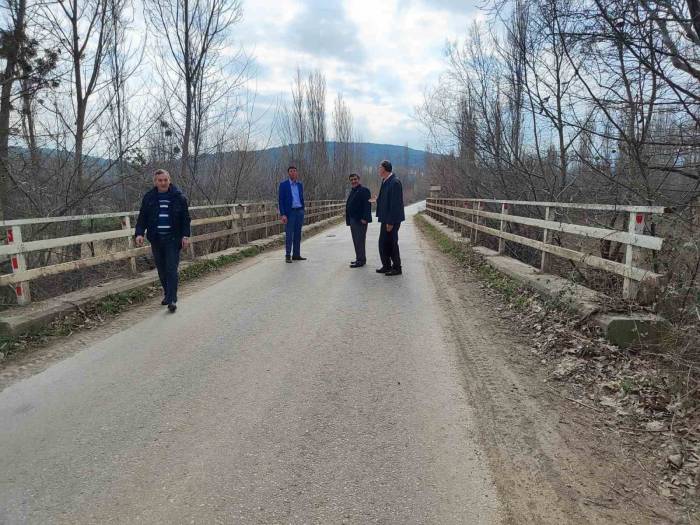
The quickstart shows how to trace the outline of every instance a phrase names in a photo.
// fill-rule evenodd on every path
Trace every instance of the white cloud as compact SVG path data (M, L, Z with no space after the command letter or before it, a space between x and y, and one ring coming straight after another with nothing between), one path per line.
M342 93L353 113L358 130L363 140L370 142L404 144L420 148L424 146L425 139L422 129L412 118L414 107L421 103L424 89L434 83L445 66L443 53L446 42L464 35L468 26L479 15L475 1L365 0L325 1L320 0L250 0L244 4L244 19L236 32L243 45L254 56L258 69L257 88L263 100L287 99L297 66L305 70L320 69L327 77L329 110L337 93Z

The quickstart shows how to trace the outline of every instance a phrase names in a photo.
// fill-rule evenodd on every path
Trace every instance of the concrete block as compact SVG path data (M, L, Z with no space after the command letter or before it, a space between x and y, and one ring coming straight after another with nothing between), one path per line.
M670 327L670 323L658 315L649 313L600 313L591 318L591 323L601 328L608 341L623 348L639 344L658 344Z
M0 334L14 336L44 327L56 319L70 314L85 305L93 303L111 295L128 291L153 284L158 282L157 272L153 271L141 273L138 277L130 279L117 279L104 284L83 289L54 298L43 301L32 303L28 306L14 308L0 316Z
M603 294L582 286L562 277L544 273L533 267L515 259L504 256L493 255L486 258L487 264L504 274L545 296L553 298L559 303L583 318L587 318L604 308L607 297Z

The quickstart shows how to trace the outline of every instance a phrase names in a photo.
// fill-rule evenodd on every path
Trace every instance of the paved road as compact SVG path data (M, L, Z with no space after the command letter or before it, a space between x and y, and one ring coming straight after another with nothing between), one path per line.
M494 485L477 438L474 415L466 396L456 350L443 334L440 307L426 269L426 255L409 218L401 232L405 275L391 278L375 274L377 224L369 232L370 265L357 271L347 268L353 254L347 227L332 228L302 245L308 262L285 265L280 251L263 254L256 264L181 300L177 314L158 313L0 393L0 523L89 523L101 522L186 523L499 523L503 516Z

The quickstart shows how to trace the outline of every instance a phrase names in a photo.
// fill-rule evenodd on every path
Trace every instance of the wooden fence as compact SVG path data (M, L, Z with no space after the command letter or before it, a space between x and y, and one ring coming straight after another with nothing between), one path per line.
M13 286L18 304L25 305L31 301L30 282L35 279L120 260L128 260L131 272L136 272L136 258L149 252L149 247L135 247L132 219L139 215L137 211L72 216L36 218L0 221L0 227L6 228L6 243L0 246L0 258L9 257L12 273L0 275L0 286ZM238 244L247 242L252 231L259 237L266 237L282 231L276 204L267 201L257 203L225 204L189 207L193 218L191 223L193 231L189 253L190 257L195 257L195 244L236 235ZM127 239L119 249L90 257L80 257L65 262L29 268L27 264L27 254L32 252L49 251L65 247L95 243L99 241L109 241L116 239ZM22 235L27 229L54 223L81 223L107 219L121 220L121 228L104 231L59 237L48 237L45 232L38 238L25 240ZM304 222L309 224L344 214L345 201L326 200L308 202ZM216 230L196 232L204 229L211 230L213 224ZM210 216L197 217L203 213Z
M648 215L665 213L668 209L658 206L635 206L480 199L445 199L434 197L427 200L426 212L434 218L449 225L466 227L473 243L477 245L480 233L498 238L498 252L504 254L506 240L533 248L541 252L541 269L544 273L549 269L549 254L623 277L623 298L631 300L636 300L641 282L657 288L662 275L641 267L643 250L661 251L664 239L644 233ZM600 256L551 243L551 232L559 232L589 239L618 242L625 245L624 262L607 259ZM566 209L587 212L620 212L628 214L627 231L604 227L579 224L554 219L554 211ZM541 230L540 239L530 238L507 231L510 223L520 224ZM544 210L544 219L518 215L513 211L519 207L538 207ZM488 226L484 221L495 221L499 227ZM498 211L487 211L486 206L497 207Z

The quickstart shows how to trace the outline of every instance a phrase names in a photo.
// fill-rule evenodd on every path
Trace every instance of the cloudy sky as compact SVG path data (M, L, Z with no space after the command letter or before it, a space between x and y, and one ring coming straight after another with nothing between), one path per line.
M479 16L476 0L243 0L244 19L234 30L236 37L253 58L256 74L257 112L273 107L280 98L288 98L297 65L305 71L317 68L326 74L328 92L327 109L329 116L336 93L342 93L352 111L357 131L362 141L404 145L422 149L426 143L425 133L413 117L415 105L422 103L424 89L433 83L445 67L444 52L446 42L464 35L468 26Z

